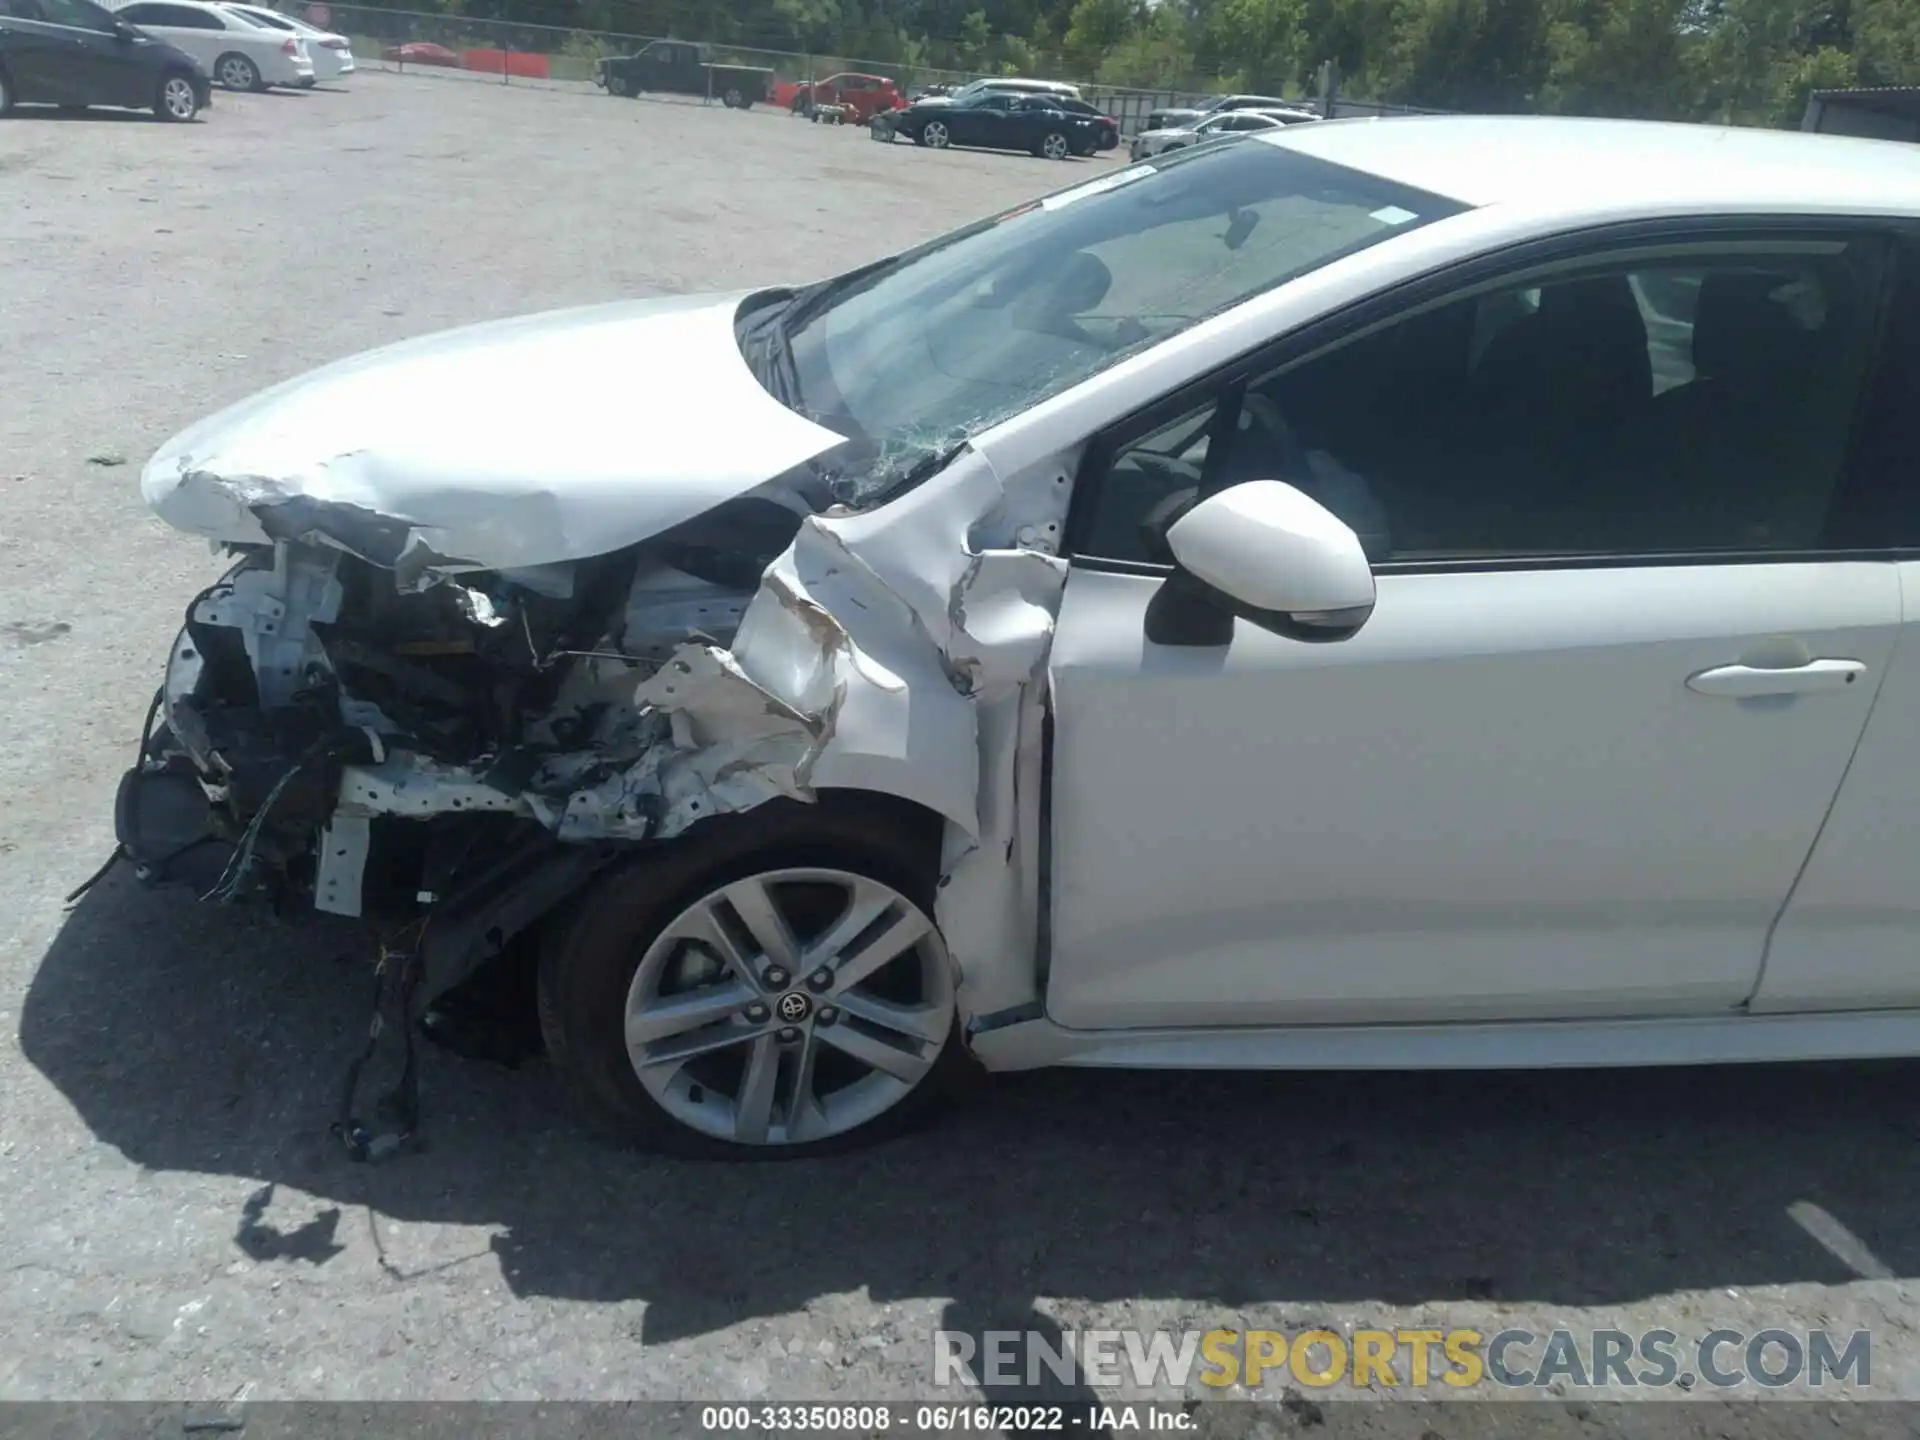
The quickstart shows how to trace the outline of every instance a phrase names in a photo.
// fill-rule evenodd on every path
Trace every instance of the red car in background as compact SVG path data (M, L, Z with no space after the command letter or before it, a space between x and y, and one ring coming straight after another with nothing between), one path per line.
M391 63L461 68L462 62L458 53L441 45L424 42L413 42L384 48L381 53L382 60Z
M785 103L796 114L809 115L816 106L842 106L849 112L846 118L853 123L865 125L877 114L904 108L907 102L893 81L883 76L848 72L835 75L810 83L776 87L775 103Z

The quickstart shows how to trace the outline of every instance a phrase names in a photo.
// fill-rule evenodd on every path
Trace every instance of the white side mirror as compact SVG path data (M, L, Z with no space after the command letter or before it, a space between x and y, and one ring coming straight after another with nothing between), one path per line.
M1162 590L1170 596L1157 624L1149 614L1149 637L1162 643L1225 644L1232 626L1192 626L1189 611L1194 601L1210 601L1216 611L1240 617L1289 638L1311 641L1344 640L1358 631L1370 615L1376 598L1374 576L1360 539L1350 527L1305 493L1281 481L1263 480L1239 484L1198 502L1165 530L1167 546L1180 569Z

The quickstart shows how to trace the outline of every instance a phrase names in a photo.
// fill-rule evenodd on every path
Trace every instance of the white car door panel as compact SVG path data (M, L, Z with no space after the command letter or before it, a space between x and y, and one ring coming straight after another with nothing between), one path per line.
M1617 1015L1729 1009L1750 994L1766 933L1819 831L1891 654L1900 594L1893 566L1860 562L1381 576L1374 617L1352 641L1309 646L1240 623L1227 651L1151 646L1141 632L1156 579L1076 568L1068 581L1052 658L1055 727L1053 937L1048 1014L1074 1028ZM1774 695L1739 698L1697 694L1688 677L1732 662L1773 667L1808 658L1860 665L1858 681L1802 692L1786 669Z
M1869 364L1887 248L1881 237L1754 238L1575 256L1431 300L1306 358L1163 405L1096 447L1067 536L1075 555L1052 648L1051 937L1046 1009L1056 1023L1079 1029L1558 1018L1727 1012L1754 996L1768 942L1827 819L1892 661L1902 618L1902 577L1892 560L1832 548L1854 418ZM1146 608L1162 582L1140 522L1158 505L1255 479L1282 479L1312 493L1360 534L1377 571L1377 602L1364 629L1340 643L1306 644L1239 622L1230 646L1184 648L1145 640Z
M1914 758L1914 720L1920 713L1920 561L1898 564L1908 620L1900 647L1878 695L1873 714L1817 846L1772 937L1753 1007L1770 1012L1910 1006L1920 1002L1920 886L1916 877L1916 838L1920 838L1920 769Z
M1752 1008L1771 1012L1920 1006L1920 768L1914 761L1914 735L1920 716L1920 559L1898 562L1904 620L1898 649L1821 837L1772 936ZM1911 555L1920 550L1920 311L1920 238L1907 242L1896 298L1886 327L1876 385L1862 423L1855 463L1860 538Z

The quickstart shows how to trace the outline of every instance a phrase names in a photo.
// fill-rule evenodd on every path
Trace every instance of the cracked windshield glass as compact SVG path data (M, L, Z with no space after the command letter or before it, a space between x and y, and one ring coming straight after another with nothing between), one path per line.
M1031 202L887 261L749 311L741 323L743 346L772 393L853 441L860 462L839 455L842 501L875 503L919 479L968 435L1063 391L1140 348L1346 255L1462 209L1462 205L1270 144L1246 143L1177 153Z

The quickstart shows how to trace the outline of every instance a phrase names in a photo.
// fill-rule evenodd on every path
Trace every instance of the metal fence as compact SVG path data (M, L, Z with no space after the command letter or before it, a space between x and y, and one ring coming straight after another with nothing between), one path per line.
M476 19L464 16L308 0L283 0L279 7L316 25L349 36L360 66L500 84L579 88L592 86L598 58L634 53L654 41L673 37L561 28ZM698 41L713 63L763 69L772 73L766 103L786 107L797 88L845 73L884 76L909 97L935 85L955 86L1000 72L945 68ZM1192 88L1124 88L1079 82L1083 98L1117 120L1124 135L1137 133L1155 109L1198 106L1210 96ZM1328 99L1302 96L1292 102L1330 116L1436 113L1338 96ZM718 104L718 96L685 97ZM1044 77L1073 81L1072 75Z

